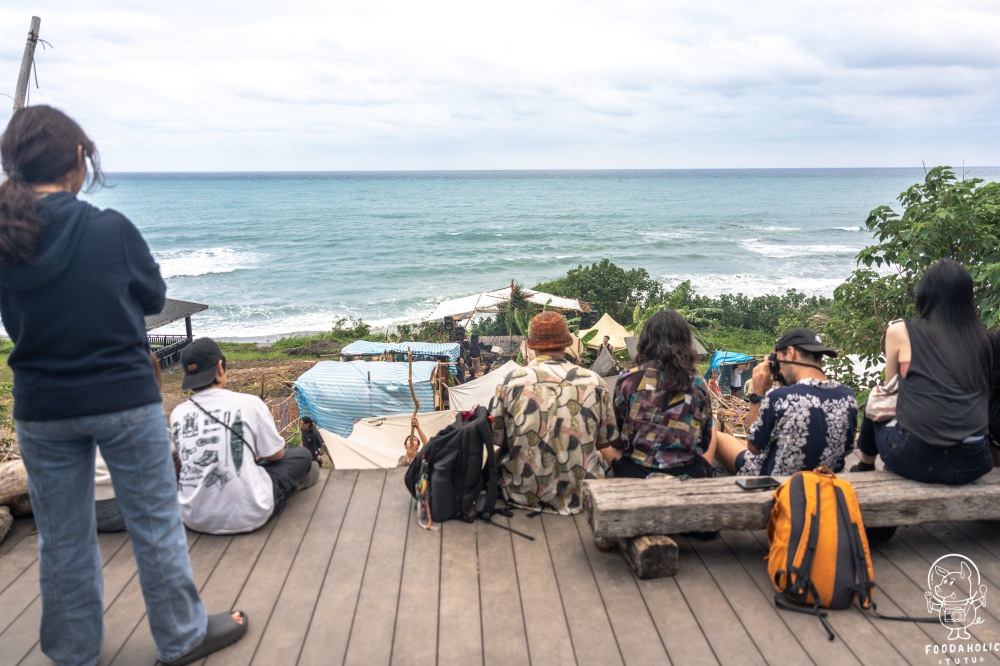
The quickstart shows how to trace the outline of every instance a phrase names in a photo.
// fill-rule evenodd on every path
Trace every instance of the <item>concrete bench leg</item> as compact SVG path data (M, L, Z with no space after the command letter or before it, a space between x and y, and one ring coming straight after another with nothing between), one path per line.
M618 539L618 546L629 565L640 579L648 579L673 576L678 571L679 551L676 542L668 536L662 535L645 535L637 537Z

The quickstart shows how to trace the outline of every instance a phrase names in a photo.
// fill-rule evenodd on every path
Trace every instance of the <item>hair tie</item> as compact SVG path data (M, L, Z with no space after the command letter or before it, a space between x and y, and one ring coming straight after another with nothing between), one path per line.
M24 178L19 171L15 169L16 170L6 171L7 179L14 182L23 182Z

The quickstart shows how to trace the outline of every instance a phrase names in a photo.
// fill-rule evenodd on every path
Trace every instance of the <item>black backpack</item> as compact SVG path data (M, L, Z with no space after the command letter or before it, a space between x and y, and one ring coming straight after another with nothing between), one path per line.
M496 502L498 490L498 474L495 462L492 432L486 407L479 406L471 419L453 424L434 436L423 446L406 472L405 483L408 491L419 501L428 504L430 520L440 522L455 518L472 523L477 518L489 520ZM482 511L476 513L476 499L485 488L486 498Z

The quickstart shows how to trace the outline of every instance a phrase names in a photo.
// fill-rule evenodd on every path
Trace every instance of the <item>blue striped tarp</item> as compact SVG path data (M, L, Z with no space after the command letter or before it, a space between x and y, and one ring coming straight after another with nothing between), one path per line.
M349 435L356 420L369 417L404 413L413 410L413 405L408 382L408 363L359 361L347 362L326 361L319 363L295 380L295 395L301 414L310 416L324 429L345 437ZM434 400L431 377L437 365L434 361L414 361L413 366L414 389L421 406L420 412L434 411Z
M411 349L415 360L419 358L426 359L434 356L445 355L453 362L457 361L461 352L461 347L459 343L436 343L414 342L386 343L358 340L341 349L341 356L371 356L378 355L388 352L402 355L401 360L406 360L407 349Z

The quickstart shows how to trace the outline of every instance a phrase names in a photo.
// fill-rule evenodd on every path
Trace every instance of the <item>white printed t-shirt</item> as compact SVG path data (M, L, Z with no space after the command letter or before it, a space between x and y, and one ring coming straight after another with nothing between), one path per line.
M279 434L267 406L258 397L216 388L196 392L192 398L176 407L170 417L171 433L181 459L179 498L183 522L192 530L212 534L233 534L253 531L264 525L271 516L274 500L272 480L266 471L255 463L254 457L266 458L283 449L286 444ZM212 414L220 423L210 417L195 405L193 401ZM241 442L234 432L242 435L246 443Z

